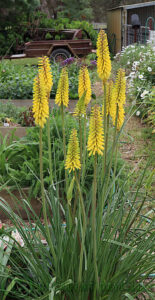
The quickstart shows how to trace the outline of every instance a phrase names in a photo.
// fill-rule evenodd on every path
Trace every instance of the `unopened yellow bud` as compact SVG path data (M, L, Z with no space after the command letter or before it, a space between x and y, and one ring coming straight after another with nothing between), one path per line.
M79 72L79 85L78 87L79 99L83 96L84 92L86 92L84 101L86 106L88 105L91 99L91 83L88 70L86 66L82 66Z
M49 116L49 108L47 96L47 93L45 85L44 77L42 73L43 72L39 73L37 77L36 76L34 80L33 91L33 106L32 110L34 114L35 123L38 125L43 128L46 122L46 120Z
M88 139L88 144L87 148L89 152L89 157L91 154L95 155L97 153L101 155L103 155L104 145L103 129L101 113L99 108L96 104L92 109L91 113L90 122L89 132Z
M60 77L58 84L57 92L56 95L55 102L59 107L62 104L67 107L69 102L69 85L68 72L66 68L64 67L61 72Z
M81 168L80 157L80 152L79 143L77 135L77 130L75 129L73 129L70 136L68 147L67 156L66 155L65 169L69 169L69 172L76 170L74 169L79 169Z
M125 71L123 69L119 69L117 74L116 81L114 89L114 100L116 104L116 108L118 105L118 112L117 125L117 129L120 130L123 124L124 120L124 107L126 96L126 86ZM113 124L115 124L116 114L117 113L114 113L112 119L113 117Z
M49 58L46 56L39 58L39 65L38 63L39 69L39 73L42 72L43 72L44 82L45 80L45 86L47 90L47 94L49 94L51 91L53 85L53 81L51 69L50 64Z

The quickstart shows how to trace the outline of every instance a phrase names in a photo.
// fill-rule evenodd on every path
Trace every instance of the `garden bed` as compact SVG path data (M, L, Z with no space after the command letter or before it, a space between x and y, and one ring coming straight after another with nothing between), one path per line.
M22 219L27 220L27 213L24 206L23 205L23 200L21 199L26 199L30 198L29 195L29 188L27 187L20 190L14 189L12 187L8 187L7 189L0 190L0 197L4 199L7 203L13 210L13 211L19 215ZM28 200L31 202L31 206L34 210L37 215L39 216L41 211L42 205L39 199L32 198ZM8 219L8 218L1 209L0 212L0 220L3 221ZM0 202L2 202L1 200Z
M13 126L7 127L1 126L0 128L0 132L4 138L7 134L8 135L8 139L12 134L14 131L14 138L16 137L21 138L25 136L26 136L26 129L30 127L23 127L17 126L11 127Z

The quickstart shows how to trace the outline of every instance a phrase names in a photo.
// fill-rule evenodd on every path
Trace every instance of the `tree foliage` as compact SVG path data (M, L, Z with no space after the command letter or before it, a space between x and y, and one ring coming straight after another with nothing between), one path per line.
M1 14L0 23L0 27L3 28L7 26L14 26L19 23L27 20L28 17L33 11L40 3L40 1L38 0L0 0L0 16Z
M64 16L68 17L73 20L83 20L88 19L86 20L91 20L93 16L92 15L92 9L90 4L90 0L78 0L80 1L74 0L63 0L62 3L63 5L62 10L62 14L64 14Z

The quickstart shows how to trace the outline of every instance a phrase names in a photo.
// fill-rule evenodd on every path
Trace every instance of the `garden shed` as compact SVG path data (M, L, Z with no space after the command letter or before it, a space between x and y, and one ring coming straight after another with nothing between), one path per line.
M107 28L109 39L113 36L116 40L114 52L116 53L121 51L122 47L136 42L141 43L145 43L149 39L150 31L155 29L155 1L116 1L114 0L112 7L108 10L107 17Z

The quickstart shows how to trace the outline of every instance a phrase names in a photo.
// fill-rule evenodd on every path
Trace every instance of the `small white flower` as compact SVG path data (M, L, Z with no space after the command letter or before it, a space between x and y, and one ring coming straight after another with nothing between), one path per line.
M127 64L128 66L130 63L130 61L128 61Z
M16 242L20 244L21 247L25 246L24 245L23 239L21 237L18 231L19 230L16 230L12 232L12 236L16 241Z
M151 69L153 68L149 67L146 69L150 72L153 70Z
M136 66L140 63L138 61L134 61L133 64L134 65Z
M138 76L139 79L143 79L143 75L141 74L139 75Z
M143 98L150 92L146 90L145 89L141 95L140 94L141 98Z
M140 111L137 111L136 114L136 116L139 116L140 115Z

